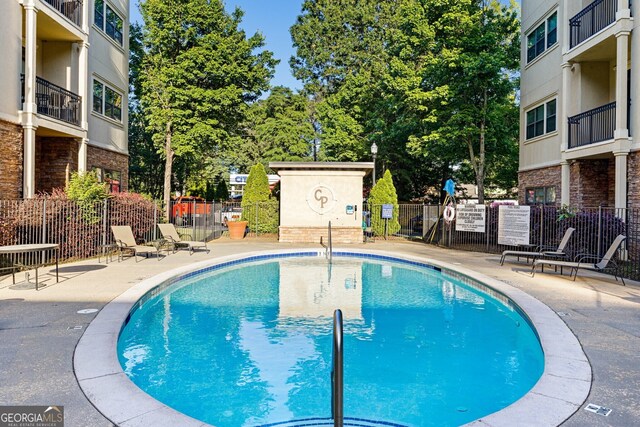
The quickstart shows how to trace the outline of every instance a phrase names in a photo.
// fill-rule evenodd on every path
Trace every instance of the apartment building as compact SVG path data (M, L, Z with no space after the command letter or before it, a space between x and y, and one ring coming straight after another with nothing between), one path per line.
M562 204L584 207L606 206L619 208L640 207L640 139L633 136L640 133L640 111L636 100L640 100L640 73L633 70L640 70L640 37L633 37L638 25L633 16L640 16L640 2L633 0L522 0L521 110L519 188L520 204Z
M128 150L127 125L129 0L1 0L0 5L0 51L2 58L0 73L3 95L0 99L0 199L28 198L56 187L64 187L72 172L94 170L102 180L109 182L112 191L126 190L128 175Z

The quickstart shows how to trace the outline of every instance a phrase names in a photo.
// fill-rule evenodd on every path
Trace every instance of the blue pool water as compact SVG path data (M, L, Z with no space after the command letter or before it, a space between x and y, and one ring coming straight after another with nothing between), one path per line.
M534 386L544 368L543 355L537 336L519 311L458 280L433 269L385 260L336 257L330 267L324 258L280 258L235 265L181 280L164 289L133 312L118 341L118 355L125 373L145 392L179 411L218 427L259 426L309 418L330 417L331 330L333 309L341 307L345 321L344 352L345 416L412 426L456 426L492 413L516 401ZM353 426L365 423L352 421Z

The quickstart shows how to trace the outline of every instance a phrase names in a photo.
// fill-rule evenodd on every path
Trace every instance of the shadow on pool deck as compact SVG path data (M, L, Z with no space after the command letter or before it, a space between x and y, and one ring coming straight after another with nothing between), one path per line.
M112 425L87 400L79 387L72 368L73 352L86 327L96 314L77 314L80 309L100 308L133 285L160 272L208 259L258 250L285 249L304 247L321 249L319 245L291 245L278 243L271 238L248 238L241 241L232 241L224 237L211 243L211 254L195 253L191 256L184 250L159 261L153 258L135 263L134 259L98 265L97 258L60 266L67 271L58 284L49 269L40 278L48 285L37 292L33 289L11 289L11 276L3 277L0 285L0 405L65 405L65 426L107 426ZM587 402L613 409L608 418L580 409L562 425L571 426L636 426L640 417L640 408L637 403L637 392L640 388L640 290L638 283L629 282L624 288L611 277L597 274L580 274L575 282L554 273L537 274L533 280L525 263L506 263L500 268L499 256L442 249L416 242L378 241L353 247L431 258L464 266L523 290L543 302L559 314L579 340L592 366L593 384ZM531 413L531 425L536 425L536 414Z

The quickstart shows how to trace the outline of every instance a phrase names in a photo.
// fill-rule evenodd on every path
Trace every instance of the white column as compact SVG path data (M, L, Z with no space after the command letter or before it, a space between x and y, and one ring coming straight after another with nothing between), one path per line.
M627 207L627 162L628 152L614 152L615 160L615 209L623 209Z
M36 137L35 133L37 127L35 114L37 113L36 96L36 53L37 39L36 35L37 15L37 9L35 6L35 0L24 0L25 20L25 94L23 108L23 142L24 146L23 153L23 198L32 198L35 194L35 153Z
M632 102L630 119L631 117L630 130L630 134L634 137L634 141L637 141L638 132L640 132L640 110L637 104L640 100L640 83L638 71L640 70L640 36L638 34L631 38L631 82L630 80L631 90L630 95ZM640 11L639 2L635 1L632 6L636 12L635 17Z
M616 105L616 123L614 137L616 139L627 139L629 135L627 123L627 113L628 109L627 98L627 89L628 85L627 78L628 51L629 43L629 32L625 31L620 31L616 36L617 45L616 60L616 89L615 93Z
M79 50L78 79L78 93L81 97L80 118L80 125L86 131L88 127L89 95L88 55L89 43L83 41L78 43L80 51Z
M87 144L89 140L86 138L82 138L79 143L78 158L78 172L86 172L88 167L87 158Z
M571 98L571 68L573 64L569 62L564 62L562 65L562 83L560 104L559 127L561 139L561 151L564 151L568 149L569 128L568 124L569 110L569 101Z
M570 205L570 167L569 163L564 159L561 163L561 205Z

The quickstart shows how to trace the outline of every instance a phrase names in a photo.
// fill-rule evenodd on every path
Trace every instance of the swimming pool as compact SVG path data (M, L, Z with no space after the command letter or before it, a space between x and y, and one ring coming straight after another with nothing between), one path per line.
M118 353L124 372L147 393L176 410L217 426L264 425L299 419L327 417L330 413L331 316L334 308L342 308L345 318L345 416L415 426L463 424L511 405L533 387L545 368L541 345L526 316L507 297L463 275L419 262L351 253L328 264L326 259L293 253L281 258L266 256L220 264L167 281L143 297L132 312L118 340Z

